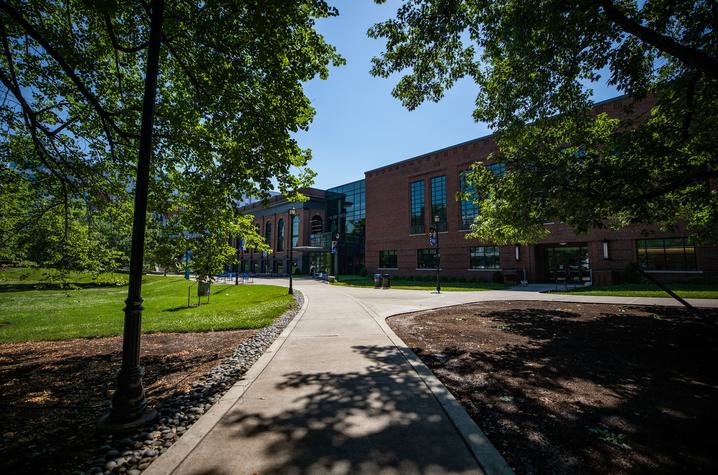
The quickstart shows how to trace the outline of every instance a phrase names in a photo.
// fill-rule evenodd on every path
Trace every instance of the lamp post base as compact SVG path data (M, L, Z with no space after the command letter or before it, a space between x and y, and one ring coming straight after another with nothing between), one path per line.
M128 421L116 421L112 419L110 411L98 419L97 426L97 431L103 433L120 433L129 432L142 427L148 425L158 419L158 415L157 411L151 408L146 408L139 416L138 418Z

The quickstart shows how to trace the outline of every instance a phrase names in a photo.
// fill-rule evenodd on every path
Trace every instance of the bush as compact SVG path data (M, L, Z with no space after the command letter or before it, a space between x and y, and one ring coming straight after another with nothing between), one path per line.
M621 277L622 282L627 283L643 283L644 279L640 272L630 265L628 265L623 271Z
M361 266L359 270L359 275L365 277L369 274L368 273L367 269L363 266Z

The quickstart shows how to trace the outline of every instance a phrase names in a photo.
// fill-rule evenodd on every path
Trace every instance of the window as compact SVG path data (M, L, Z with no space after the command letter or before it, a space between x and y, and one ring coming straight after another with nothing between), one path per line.
M495 175L500 176L504 174L506 169L506 167L505 163L493 163L486 166L495 174Z
M271 248L272 242L272 223L268 221L265 225L265 241Z
M436 249L430 248L425 249L417 249L417 269L435 269L437 265L437 256Z
M470 247L470 269L500 269L499 251L499 247L493 246L482 246L478 247Z
M432 226L436 226L439 231L447 231L446 194L446 176L431 177L431 194ZM437 225L434 218L438 216L439 217L439 221Z
M465 230L470 229L470 226L478 214L479 210L479 206L474 201L476 198L476 194L473 186L468 183L465 176L470 172L467 170L460 173L460 190L462 193L466 193L470 195L470 199L462 199L460 203L460 229Z
M410 233L413 234L417 234L424 233L425 229L424 218L424 184L423 180L410 183L410 208L411 212Z
M379 268L397 268L397 257L396 250L387 250L383 251L380 251L379 256Z
M645 239L637 240L638 261L640 267L646 270L697 270L695 251L695 247L690 238L683 237L681 238L655 239Z
M321 216L317 215L316 215L312 217L311 224L311 234L319 234L323 232L323 220Z
M277 232L277 236L276 251L283 251L284 249L285 236L284 223L284 219L279 219L278 224Z
M300 217L298 216L294 216L293 220L292 233L292 246L295 247L298 245L299 237L300 221Z

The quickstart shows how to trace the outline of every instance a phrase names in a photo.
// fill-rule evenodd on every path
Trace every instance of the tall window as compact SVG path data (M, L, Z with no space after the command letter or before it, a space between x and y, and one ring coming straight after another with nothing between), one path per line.
M431 218L432 226L436 226L439 231L447 231L446 184L446 176L431 177L431 206L432 214ZM439 221L436 225L435 218L437 216L439 217Z
M380 251L379 256L379 268L397 268L397 257L396 250L387 250L383 251Z
M645 239L637 240L638 260L640 267L647 270L697 270L695 247L691 239L687 237L682 238L656 239Z
M500 269L499 251L499 247L491 246L483 246L479 247L470 247L470 269Z
M323 220L321 216L317 215L316 215L312 217L311 222L311 234L319 234L323 232Z
M417 269L432 269L436 268L437 262L436 248L427 248L425 249L417 249Z
M268 221L265 225L265 241L271 248L272 244L272 223Z
M277 236L276 250L279 251L283 251L284 249L285 235L284 223L284 219L279 219L278 223Z
M469 195L466 200L462 198L460 205L460 210L461 214L460 219L460 229L464 230L469 229L474 220L478 214L479 210L479 206L474 201L476 198L476 193L474 187L467 182L466 176L469 172L468 170L460 173L460 191Z
M422 180L410 183L410 207L411 213L410 234L417 234L424 233L425 229L424 218L424 181Z
M292 246L296 247L298 245L299 237L300 221L300 217L296 215L293 219L292 234Z

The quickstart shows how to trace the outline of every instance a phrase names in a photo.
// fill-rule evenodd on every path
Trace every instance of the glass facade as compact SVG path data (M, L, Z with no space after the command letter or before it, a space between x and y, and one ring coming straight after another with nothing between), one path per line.
M317 239L317 242L335 240L338 232L339 274L357 274L364 265L364 250L366 214L365 201L365 180L361 180L328 189L326 193L327 203L327 232L321 234L328 235L323 239Z
M681 238L655 239L643 239L637 240L638 261L640 267L646 270L674 270L678 271L687 270L697 270L697 265L696 260L695 247L691 239L687 237Z
M278 223L277 232L277 236L276 251L283 251L284 249L285 236L284 219L279 219Z
M299 238L299 234L300 224L301 218L298 216L294 216L292 220L292 246L294 247L298 246Z
M383 251L380 251L379 256L379 268L397 268L397 257L396 250L387 250Z
M500 269L500 262L499 255L500 257L499 247L493 246L480 246L478 247L471 247L469 252L470 254L470 262L469 269Z
M447 212L446 189L446 176L431 177L431 208L432 212L431 221L431 226L437 227L439 231L447 231ZM437 225L436 218L438 215L439 221Z
M424 215L424 181L422 180L410 183L410 234L419 234L425 232Z
M470 197L470 199L461 199L460 204L460 230L468 230L479 212L479 206L474 201L476 194L474 187L467 182L466 177L470 170L467 170L460 173L460 189L461 193L467 193Z
M270 248L272 245L272 223L268 221L265 225L265 241Z
M435 248L427 248L423 249L417 249L417 269L432 269L436 268L437 262L437 253Z

